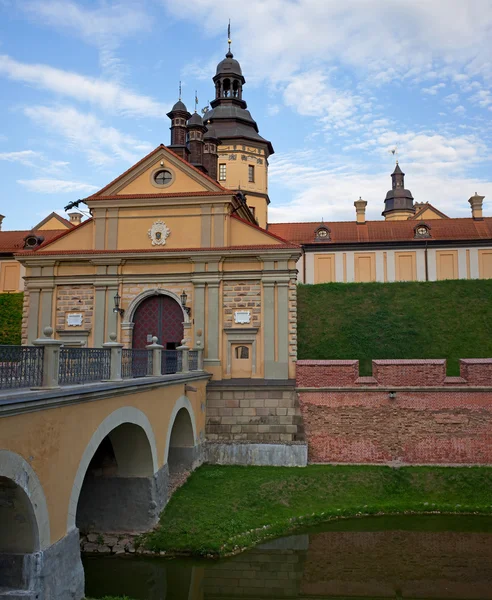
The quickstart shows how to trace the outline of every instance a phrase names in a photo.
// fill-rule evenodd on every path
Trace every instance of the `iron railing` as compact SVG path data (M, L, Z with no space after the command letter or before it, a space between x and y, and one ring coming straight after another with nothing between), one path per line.
M198 370L198 350L190 350L189 353L189 369L190 371L194 371Z
M0 345L0 389L8 389L32 387L38 387L42 385L43 360L44 351L43 347L14 346Z
M146 349L122 349L122 378L131 378L144 377L152 374L152 355L150 351Z
M181 369L181 360L182 358L181 351L175 350L162 350L161 367L161 372L163 375L168 374L173 374L179 372Z
M82 348L62 347L60 350L59 375L59 385L71 385L104 380L110 378L110 350L103 348Z

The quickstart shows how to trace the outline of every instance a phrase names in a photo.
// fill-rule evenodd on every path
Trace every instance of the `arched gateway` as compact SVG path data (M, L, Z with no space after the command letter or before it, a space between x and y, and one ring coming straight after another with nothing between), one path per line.
M178 301L169 295L165 294L156 294L145 298L139 303L133 315L134 326L133 331L132 348L145 348L148 344L152 342L152 336L157 336L159 342L166 349L175 349L180 345L184 335L184 329L183 324L185 317L181 306Z

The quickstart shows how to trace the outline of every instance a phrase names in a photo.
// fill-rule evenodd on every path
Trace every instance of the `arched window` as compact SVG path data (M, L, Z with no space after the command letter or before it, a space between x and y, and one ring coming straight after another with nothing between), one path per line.
M235 358L238 359L249 359L249 348L246 346L237 346L235 349Z
M233 85L233 97L238 97L239 95L239 82L238 80L234 80Z
M223 83L223 97L229 97L230 95L231 84L229 79L225 79Z

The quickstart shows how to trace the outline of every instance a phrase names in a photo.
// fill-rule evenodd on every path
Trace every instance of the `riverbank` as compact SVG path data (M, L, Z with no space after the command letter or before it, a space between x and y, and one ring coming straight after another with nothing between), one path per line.
M162 514L158 527L140 539L144 547L155 552L217 557L234 554L274 537L286 535L302 528L338 518L380 514L429 513L492 513L492 467L411 467L311 465L304 468L214 466L204 465L195 471L184 485L176 491Z

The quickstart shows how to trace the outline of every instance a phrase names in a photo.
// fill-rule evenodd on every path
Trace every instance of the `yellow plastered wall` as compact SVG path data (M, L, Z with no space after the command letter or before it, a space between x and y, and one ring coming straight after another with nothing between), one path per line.
M58 219L54 217L50 219L44 224L41 227L37 228L37 231L46 230L65 230L71 228L66 224L65 224Z
M202 223L200 206L186 206L182 208L172 207L158 207L138 210L134 208L119 209L117 244L117 249L148 249L171 248L195 248L201 246L201 231ZM153 246L148 234L149 230L157 220L162 220L169 229L170 233L164 246Z
M395 252L395 273L397 281L416 281L416 256L415 252Z
M454 279L458 279L458 254L457 250L444 250L440 251L436 251L436 264L437 280Z
M86 223L72 230L62 237L44 248L37 250L38 255L44 251L48 252L68 250L77 250L94 249L94 220L84 222Z
M195 192L206 191L208 188L196 179L201 176L193 171L193 176L186 172L186 165L180 166L179 167L164 160L164 166L160 166L161 158L158 158L151 166L133 180L119 190L116 194L131 194L135 193L144 194L169 194L185 192ZM165 187L153 185L153 174L159 169L164 169L170 171L174 177L171 184Z
M234 218L229 218L229 233L230 231L229 245L237 246L246 245L276 245L281 243L279 240L262 231L239 220Z
M385 220L389 221L400 220L408 220L408 218L413 216L414 213L410 211L401 211L395 210L385 215Z
M376 280L375 263L375 253L355 253L354 257L355 277L355 282L371 282Z
M416 220L422 220L427 219L425 220L434 219L442 219L444 218L430 207L427 207L417 218Z
M259 226L266 229L267 225L268 211L268 204L266 198L250 195L245 196L247 200L247 204L253 211L254 215L257 220Z
M334 282L336 281L335 264L335 254L329 254L327 255L315 255L314 260L314 276L315 280L314 283L323 283Z
M21 277L21 264L14 260L4 261L0 262L0 292L18 292L22 290L24 286Z
M479 277L482 279L492 279L492 250L479 250L478 254L479 258Z

